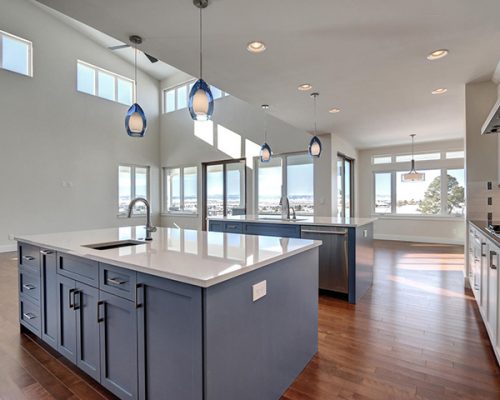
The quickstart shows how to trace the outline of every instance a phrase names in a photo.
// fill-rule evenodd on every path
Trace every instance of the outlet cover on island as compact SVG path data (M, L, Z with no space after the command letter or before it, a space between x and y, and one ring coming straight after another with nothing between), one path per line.
M263 281L253 285L252 287L253 291L253 302L254 302L260 299L265 296L266 296L267 292L267 281L265 280Z

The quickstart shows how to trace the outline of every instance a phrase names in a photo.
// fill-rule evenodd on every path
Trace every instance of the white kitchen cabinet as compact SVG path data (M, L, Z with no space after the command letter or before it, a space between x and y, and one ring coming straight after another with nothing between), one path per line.
M500 246L497 241L481 229L471 224L469 228L469 241L473 241L469 251L469 263L470 267L469 280L484 323L497 359L500 363L500 275L498 272L498 267L500 260Z

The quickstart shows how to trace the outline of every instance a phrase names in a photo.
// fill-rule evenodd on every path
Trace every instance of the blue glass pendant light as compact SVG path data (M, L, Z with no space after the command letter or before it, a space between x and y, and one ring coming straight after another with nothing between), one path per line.
M198 121L206 121L212 119L214 108L214 100L209 86L202 78L203 69L202 58L203 54L202 53L203 48L202 45L202 10L208 6L208 0L193 0L193 4L200 9L200 27L199 31L200 35L200 78L193 86L189 94L188 107L192 119Z
M126 129L128 135L132 137L144 137L145 133L147 129L147 120L144 112L141 106L136 102L129 109L126 115L125 121L125 125ZM135 96L137 100L137 45L143 41L140 37L132 36L131 39L135 38L133 42L135 45L135 79L134 83L135 85Z
M264 143L261 147L260 152L260 161L264 163L268 162L271 160L272 156L272 151L270 146L268 145L267 140L267 110L269 109L269 105L262 105L262 110L263 108L266 112L265 119L265 138Z
M316 108L316 99L318 95L319 97L319 93L315 92L310 95L314 98L314 136L311 140L308 147L308 151L310 156L319 158L321 154L322 149L322 145L320 140L317 135L317 131Z

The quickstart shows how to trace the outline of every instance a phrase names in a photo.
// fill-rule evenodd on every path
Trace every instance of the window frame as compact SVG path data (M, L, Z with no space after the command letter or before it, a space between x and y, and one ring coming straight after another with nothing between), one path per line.
M76 68L76 91L79 93L99 98L103 100L110 101L124 106L129 107L136 102L136 89L135 80L97 66L82 60L77 59ZM94 70L94 94L82 91L78 89L78 65L82 65L93 70ZM114 80L114 99L110 99L99 95L99 72L101 72L112 76ZM118 100L119 98L118 94L119 88L118 80L122 80L132 84L132 104L126 104Z
M465 170L465 166L444 166L434 167L430 166L423 168L418 168L418 172L424 172L432 170L440 170L440 214L413 214L397 213L397 174L409 172L405 169L400 168L388 170L378 170L372 171L372 192L371 211L373 216L385 218L396 218L435 219L458 219L462 220L466 217L464 212L464 216L449 215L447 212L448 192L448 178L447 180L448 170ZM391 213L380 213L376 212L376 174L387 174L391 174Z
M465 155L462 157L447 158L447 153L453 153L460 152L464 153L464 149L454 148L450 148L438 151L434 150L420 151L414 153L417 162L421 163L434 162L446 162L452 160L465 160ZM371 163L372 167L379 167L384 166L393 165L397 164L399 166L405 163L410 162L405 160L397 161L397 158L403 156L409 156L411 159L411 152L399 152L401 153L387 154L388 153L375 154L371 156ZM422 160L418 160L418 156L425 155L435 154L440 153L440 158L436 159ZM390 158L390 162L384 163L376 163L374 160L378 158Z
M200 170L199 165L188 164L190 165L172 166L168 166L162 167L161 188L161 215L166 216L170 216L174 215L177 216L181 215L192 216L199 216L199 176ZM196 212L188 211L184 210L185 203L184 194L184 170L188 168L196 168ZM166 192L167 187L166 182L169 170L174 170L179 168L179 178L180 184L179 192L180 202L179 200L180 207L180 211L171 211L167 209L168 194Z
M0 69L14 73L23 76L31 78L33 77L33 42L13 34L7 32L0 29ZM16 71L9 69L3 67L3 38L6 37L24 43L28 45L27 64L28 70L26 74Z
M308 155L307 151L297 151L299 152L294 152L275 154L272 155L272 158L281 158L282 162L281 164L282 174L282 189L281 196L285 195L288 196L288 157L291 156L304 155ZM259 174L259 168L260 160L258 155L254 159L254 207L256 215L277 215L275 214L263 214L259 213L259 182L258 178ZM314 161L312 158L311 162L313 166L313 214L308 214L297 212L296 211L296 215L305 216L309 216L314 215L315 207L314 200L315 202L314 184L315 180Z
M118 163L118 180L117 178L118 185L118 218L124 218L128 217L126 213L120 213L119 208L119 173L120 167L127 167L131 169L130 183L131 189L131 199L136 198L136 168L143 168L147 170L146 198L146 200L150 201L151 195L151 168L150 166L134 164L126 163ZM131 217L142 217L146 215L146 213L134 213Z

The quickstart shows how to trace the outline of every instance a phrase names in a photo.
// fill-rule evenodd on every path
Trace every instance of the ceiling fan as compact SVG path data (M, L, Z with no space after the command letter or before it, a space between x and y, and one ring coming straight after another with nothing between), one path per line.
M130 47L134 47L135 48L143 42L143 40L140 36L136 35L133 35L129 37L129 42L130 40L131 44L126 44L108 47L108 49L112 50L112 51ZM155 63L159 61L158 59L144 52L142 53L148 58L151 63Z

